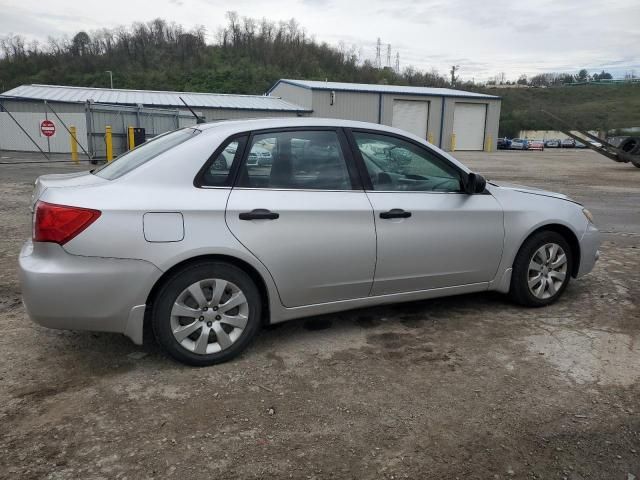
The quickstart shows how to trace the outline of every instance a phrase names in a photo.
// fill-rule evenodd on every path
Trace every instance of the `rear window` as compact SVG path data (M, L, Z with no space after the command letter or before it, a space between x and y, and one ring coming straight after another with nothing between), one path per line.
M185 128L162 134L123 154L118 157L113 161L102 166L93 171L93 174L105 179L110 180L116 179L174 147L194 137L201 132L200 130L191 128Z

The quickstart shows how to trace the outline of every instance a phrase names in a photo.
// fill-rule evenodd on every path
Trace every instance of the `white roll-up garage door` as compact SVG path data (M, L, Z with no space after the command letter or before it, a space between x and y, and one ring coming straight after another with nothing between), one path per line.
M464 103L456 103L455 106L453 128L453 132L456 136L456 150L475 150L479 151L484 149L484 141L486 114L486 104Z
M392 126L406 131L418 136L423 139L426 139L427 133L429 106L428 102L419 101L394 100L393 109Z

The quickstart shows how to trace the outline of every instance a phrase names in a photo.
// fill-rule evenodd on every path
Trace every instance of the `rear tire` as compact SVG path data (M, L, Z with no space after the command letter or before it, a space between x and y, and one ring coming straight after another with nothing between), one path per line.
M152 327L156 339L161 346L170 356L183 363L194 366L207 366L227 361L239 355L248 345L255 336L261 326L261 297L258 289L248 274L236 266L223 262L206 261L190 265L173 273L159 290L153 302L152 315Z
M568 243L561 234L551 231L542 231L532 235L524 242L519 251L514 262L509 295L518 304L531 307L540 307L548 305L556 301L562 294L569 283L573 266L573 261L571 249Z

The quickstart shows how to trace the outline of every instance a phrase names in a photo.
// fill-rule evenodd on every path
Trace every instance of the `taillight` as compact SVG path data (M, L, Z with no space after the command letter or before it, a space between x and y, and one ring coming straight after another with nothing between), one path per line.
M102 214L98 210L54 204L39 201L36 205L34 217L33 236L33 240L39 242L50 242L62 245L66 243L75 237L95 221Z

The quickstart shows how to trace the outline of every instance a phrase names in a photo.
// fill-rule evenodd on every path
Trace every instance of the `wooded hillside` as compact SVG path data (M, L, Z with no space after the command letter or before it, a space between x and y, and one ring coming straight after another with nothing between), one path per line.
M79 32L70 39L50 39L47 44L27 43L20 35L0 38L0 88L3 92L18 85L33 83L109 87L109 75L104 71L113 70L114 87L121 88L255 94L263 94L278 78L291 78L423 86L451 87L449 80L437 72L424 72L408 67L398 74L389 68L377 69L368 61L360 62L355 49L337 48L315 40L294 20L279 22L241 18L232 12L227 14L227 25L217 32L215 42L207 44L204 28L188 31L179 25L158 19L148 23L135 23L128 28L104 29L93 33ZM539 111L545 107L584 128L609 128L640 125L640 85L625 85L556 87L544 89L488 89L468 83L454 85L458 88L503 96L501 135L516 135L520 129L552 128L551 124Z

